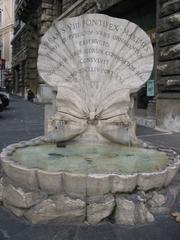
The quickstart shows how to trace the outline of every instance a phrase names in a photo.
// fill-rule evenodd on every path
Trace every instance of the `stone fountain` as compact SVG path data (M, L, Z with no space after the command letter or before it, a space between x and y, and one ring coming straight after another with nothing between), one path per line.
M135 123L132 112L133 102L131 94L137 91L150 77L153 66L153 51L150 40L146 33L135 24L123 19L117 19L99 14L89 14L54 22L42 39L39 50L38 65L39 74L44 81L57 89L56 106L56 114L49 119L48 134L42 137L10 145L1 152L1 162L4 173L3 178L3 204L15 214L26 218L35 223L56 219L83 222L95 224L105 219L117 223L134 224L154 221L154 215L166 202L165 196L157 192L170 184L179 169L180 163L179 158L175 152L170 149L154 147L137 139L135 132ZM159 200L157 204L157 194Z

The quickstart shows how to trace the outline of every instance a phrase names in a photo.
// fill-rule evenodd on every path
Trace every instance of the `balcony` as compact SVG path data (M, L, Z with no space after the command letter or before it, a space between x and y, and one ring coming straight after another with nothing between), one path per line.
M41 2L41 0L16 0L15 12L16 16L18 16L19 19L25 22L26 22L26 21L28 17L36 6L37 8L38 6Z
M20 11L25 9L30 1L31 0L16 0L15 9L16 12Z

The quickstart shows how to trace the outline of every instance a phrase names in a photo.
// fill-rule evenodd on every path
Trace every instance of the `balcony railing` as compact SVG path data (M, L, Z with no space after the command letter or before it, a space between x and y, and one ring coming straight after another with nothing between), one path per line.
M26 19L30 14L33 10L34 9L38 7L42 0L17 0L15 10L16 17L17 15L19 19L25 21L26 23Z
M21 7L19 6L23 5L23 2L27 1L25 0L16 0L15 4L16 8Z
M27 6L30 1L31 0L16 0L15 10L16 12L23 11Z

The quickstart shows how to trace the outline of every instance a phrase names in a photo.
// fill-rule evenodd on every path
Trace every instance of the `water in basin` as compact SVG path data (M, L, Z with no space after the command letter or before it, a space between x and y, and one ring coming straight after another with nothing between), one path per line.
M14 161L23 166L29 168L36 168L41 169L47 171L65 171L75 173L80 173L84 174L89 173L123 173L125 174L137 172L148 172L157 171L164 168L167 164L169 160L165 153L154 150L132 147L122 146L114 144L106 145L99 145L77 144L69 144L64 148L58 148L53 144L47 144L43 145L35 146L31 146L24 148L20 148L16 150L12 156Z

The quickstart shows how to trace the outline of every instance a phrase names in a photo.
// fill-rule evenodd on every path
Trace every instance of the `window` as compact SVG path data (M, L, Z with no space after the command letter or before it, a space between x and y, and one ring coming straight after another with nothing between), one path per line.
M3 46L2 39L0 37L0 59L2 59L2 54Z
M0 9L0 28L2 25L2 9Z

